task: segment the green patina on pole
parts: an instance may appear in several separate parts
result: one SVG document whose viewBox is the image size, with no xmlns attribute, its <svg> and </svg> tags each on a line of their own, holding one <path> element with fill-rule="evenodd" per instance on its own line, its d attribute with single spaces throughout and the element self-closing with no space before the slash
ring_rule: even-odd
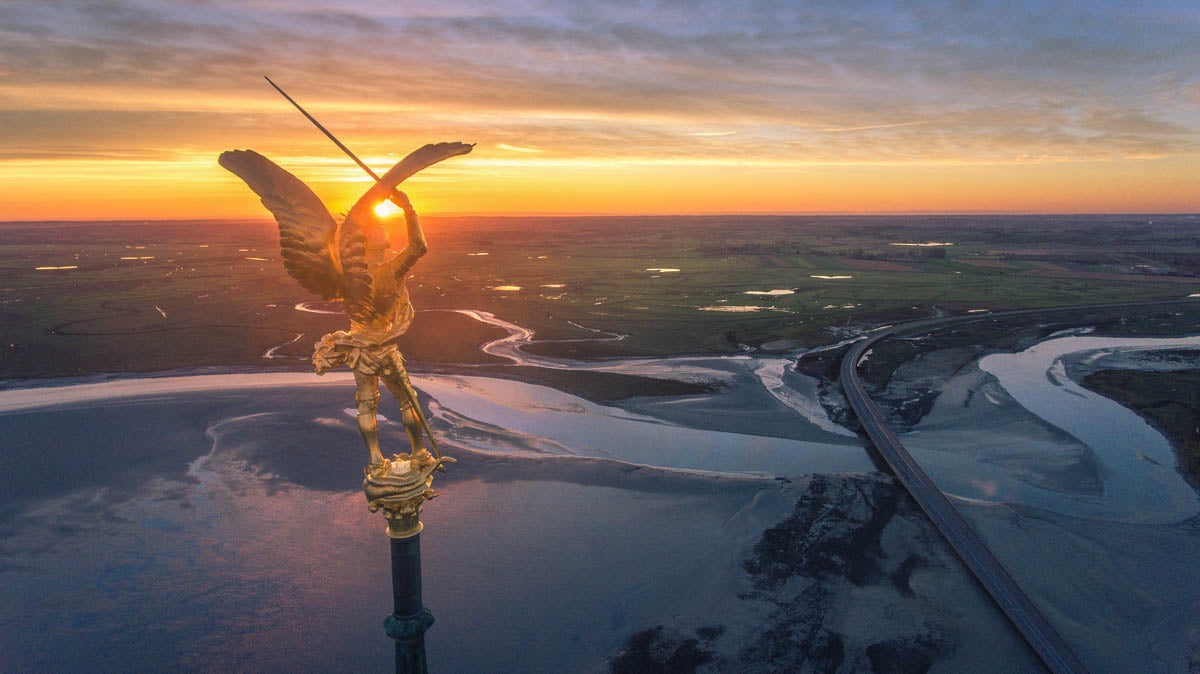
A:
<svg viewBox="0 0 1200 674">
<path fill-rule="evenodd" d="M 384 619 L 383 625 L 389 637 L 395 639 L 395 671 L 399 674 L 426 674 L 428 670 L 424 642 L 424 633 L 435 622 L 432 613 L 423 606 L 421 588 L 420 533 L 407 538 L 390 538 L 394 608 L 393 613 Z"/>
</svg>

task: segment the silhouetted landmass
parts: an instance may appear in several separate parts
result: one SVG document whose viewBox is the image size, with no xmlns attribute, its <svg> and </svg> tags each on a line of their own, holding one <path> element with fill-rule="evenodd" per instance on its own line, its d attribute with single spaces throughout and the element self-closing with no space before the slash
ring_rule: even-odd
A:
<svg viewBox="0 0 1200 674">
<path fill-rule="evenodd" d="M 801 492 L 789 516 L 766 529 L 740 565 L 744 575 L 736 607 L 728 607 L 699 624 L 679 620 L 636 632 L 609 662 L 610 672 L 784 671 L 855 671 L 908 674 L 928 671 L 937 660 L 957 655 L 988 642 L 988 629 L 1010 629 L 988 603 L 985 614 L 964 614 L 957 609 L 985 596 L 903 488 L 883 475 L 815 475 L 803 479 Z M 1006 636 L 1003 642 L 992 638 L 990 651 L 1019 671 L 1035 666 L 1011 649 L 1025 650 Z M 968 668 L 975 654 L 958 664 Z M 922 574 L 919 584 L 910 582 L 915 574 Z M 737 615 L 726 624 L 720 618 Z"/>
<path fill-rule="evenodd" d="M 723 628 L 698 628 L 696 637 L 676 637 L 665 634 L 662 625 L 638 633 L 630 638 L 624 650 L 610 662 L 610 671 L 614 674 L 641 674 L 647 672 L 660 672 L 664 674 L 689 674 L 696 671 L 698 667 L 712 661 L 713 653 L 703 648 L 701 641 L 711 641 Z"/>
<path fill-rule="evenodd" d="M 1107 369 L 1087 375 L 1080 381 L 1083 386 L 1114 400 L 1137 413 L 1166 436 L 1176 451 L 1178 468 L 1193 486 L 1200 490 L 1200 370 L 1158 371 Z"/>
</svg>

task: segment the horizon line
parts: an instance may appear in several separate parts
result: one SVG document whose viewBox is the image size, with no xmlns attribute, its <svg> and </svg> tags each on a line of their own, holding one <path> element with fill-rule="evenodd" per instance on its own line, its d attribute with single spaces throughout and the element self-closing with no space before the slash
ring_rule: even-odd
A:
<svg viewBox="0 0 1200 674">
<path fill-rule="evenodd" d="M 741 211 L 680 213 L 676 212 L 616 213 L 590 212 L 437 212 L 422 214 L 422 217 L 447 218 L 491 217 L 496 218 L 547 218 L 570 217 L 605 218 L 684 217 L 841 217 L 848 216 L 871 217 L 896 216 L 1002 216 L 1007 215 L 1030 216 L 1178 216 L 1193 217 L 1200 216 L 1200 211 L 1047 211 L 1025 210 L 929 210 L 915 209 L 910 210 L 858 211 L 813 211 L 747 212 Z M 164 222 L 231 221 L 237 220 L 275 222 L 271 217 L 255 216 L 200 217 L 191 218 L 179 217 L 171 218 L 127 216 L 95 218 L 53 218 L 0 220 L 0 224 L 18 224 L 102 222 Z"/>
</svg>

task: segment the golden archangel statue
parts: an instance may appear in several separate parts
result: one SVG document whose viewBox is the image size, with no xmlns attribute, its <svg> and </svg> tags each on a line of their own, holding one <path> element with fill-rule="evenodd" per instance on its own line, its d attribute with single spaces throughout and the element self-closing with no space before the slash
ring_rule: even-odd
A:
<svg viewBox="0 0 1200 674">
<path fill-rule="evenodd" d="M 428 248 L 418 217 L 407 195 L 395 188 L 409 176 L 443 160 L 468 153 L 474 146 L 462 143 L 427 144 L 406 157 L 376 181 L 338 222 L 308 186 L 264 156 L 249 150 L 226 151 L 219 157 L 219 164 L 242 179 L 257 194 L 278 223 L 282 258 L 287 272 L 306 289 L 326 300 L 341 300 L 348 315 L 351 329 L 325 335 L 315 346 L 313 361 L 317 374 L 344 364 L 355 373 L 358 429 L 370 453 L 365 489 L 374 509 L 388 505 L 374 500 L 396 501 L 398 486 L 403 493 L 427 484 L 426 475 L 452 459 L 431 456 L 422 442 L 422 429 L 429 433 L 395 341 L 408 330 L 415 314 L 404 279 Z M 380 401 L 378 385 L 380 378 L 402 408 L 401 420 L 411 443 L 410 454 L 386 459 L 381 451 L 376 414 Z M 393 251 L 387 228 L 374 209 L 388 198 L 403 209 L 408 243 L 398 252 Z"/>
</svg>

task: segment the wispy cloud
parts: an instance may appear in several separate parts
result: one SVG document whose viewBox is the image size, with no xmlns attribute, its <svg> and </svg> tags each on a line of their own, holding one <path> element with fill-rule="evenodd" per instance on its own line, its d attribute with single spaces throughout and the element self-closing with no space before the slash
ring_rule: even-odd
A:
<svg viewBox="0 0 1200 674">
<path fill-rule="evenodd" d="M 286 154 L 320 156 L 330 149 L 260 78 L 268 73 L 360 152 L 384 157 L 435 138 L 478 141 L 480 158 L 491 148 L 498 161 L 550 162 L 805 163 L 975 163 L 1114 161 L 1195 154 L 1200 134 L 1200 19 L 1187 3 L 1163 2 L 1130 6 L 1106 3 L 790 3 L 767 0 L 733 4 L 708 0 L 614 3 L 603 5 L 542 0 L 504 0 L 483 6 L 453 0 L 382 3 L 365 0 L 338 2 L 111 0 L 15 1 L 0 4 L 0 159 L 168 159 L 238 145 Z"/>
<path fill-rule="evenodd" d="M 857 131 L 883 129 L 925 125 L 931 123 L 927 119 L 920 121 L 914 121 L 884 124 L 879 124 L 844 127 L 836 127 L 820 129 L 820 131 L 828 133 L 833 133 Z"/>
<path fill-rule="evenodd" d="M 541 153 L 544 151 L 536 148 L 515 146 L 505 143 L 498 143 L 497 148 L 511 152 L 530 153 Z"/>
</svg>

